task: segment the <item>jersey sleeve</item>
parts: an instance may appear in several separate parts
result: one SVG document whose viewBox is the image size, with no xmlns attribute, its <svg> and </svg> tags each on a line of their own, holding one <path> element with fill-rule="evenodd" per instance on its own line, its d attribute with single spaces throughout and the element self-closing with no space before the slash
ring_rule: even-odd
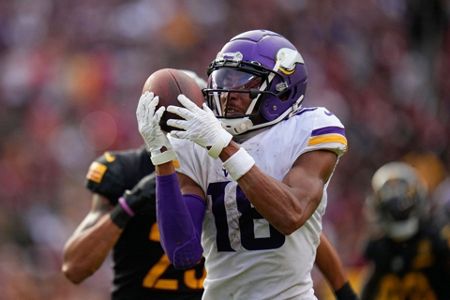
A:
<svg viewBox="0 0 450 300">
<path fill-rule="evenodd" d="M 314 112 L 311 131 L 306 144 L 305 152 L 317 150 L 329 150 L 335 152 L 338 156 L 342 156 L 348 149 L 348 145 L 344 126 L 339 119 L 325 108 L 321 107 Z"/>
<path fill-rule="evenodd" d="M 111 152 L 105 152 L 102 156 L 98 157 L 90 166 L 86 176 L 85 186 L 94 193 L 97 193 L 109 199 L 112 205 L 116 204 L 119 197 L 124 193 L 126 188 L 125 185 L 124 171 L 119 158 Z"/>
</svg>

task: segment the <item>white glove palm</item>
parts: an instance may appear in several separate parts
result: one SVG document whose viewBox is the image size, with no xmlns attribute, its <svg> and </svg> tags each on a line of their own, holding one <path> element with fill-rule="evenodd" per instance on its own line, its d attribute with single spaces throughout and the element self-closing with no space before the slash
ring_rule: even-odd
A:
<svg viewBox="0 0 450 300">
<path fill-rule="evenodd" d="M 199 108 L 196 104 L 183 95 L 179 95 L 177 99 L 184 107 L 168 106 L 167 111 L 178 115 L 185 120 L 170 119 L 166 122 L 169 125 L 177 128 L 184 129 L 184 131 L 171 131 L 171 136 L 178 138 L 190 140 L 207 149 L 210 156 L 217 159 L 219 155 L 224 147 L 225 147 L 230 143 L 232 136 L 222 127 L 220 122 L 206 104 L 203 104 L 203 109 Z"/>
<path fill-rule="evenodd" d="M 161 129 L 159 124 L 161 117 L 165 110 L 165 107 L 161 107 L 155 112 L 156 107 L 158 104 L 159 100 L 158 96 L 155 97 L 153 93 L 147 91 L 140 97 L 136 113 L 139 131 L 145 142 L 147 150 L 150 152 L 152 163 L 156 166 L 176 159 L 176 155 L 165 133 Z"/>
</svg>

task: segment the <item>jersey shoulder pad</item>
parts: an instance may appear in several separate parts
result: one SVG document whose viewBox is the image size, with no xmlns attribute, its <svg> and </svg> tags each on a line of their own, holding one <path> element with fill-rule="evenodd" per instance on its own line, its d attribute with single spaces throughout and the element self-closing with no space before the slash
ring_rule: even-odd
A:
<svg viewBox="0 0 450 300">
<path fill-rule="evenodd" d="M 125 182 L 123 166 L 120 155 L 113 152 L 105 152 L 104 154 L 92 162 L 87 173 L 85 185 L 91 191 L 99 194 L 109 199 L 114 204 L 116 203 L 118 198 L 125 192 Z"/>
<path fill-rule="evenodd" d="M 348 145 L 344 126 L 338 118 L 324 107 L 318 107 L 318 108 L 309 110 L 304 113 L 304 121 L 311 124 L 310 135 L 308 139 L 306 147 L 308 151 L 324 149 L 333 151 L 339 156 L 343 155 L 347 151 Z"/>
</svg>

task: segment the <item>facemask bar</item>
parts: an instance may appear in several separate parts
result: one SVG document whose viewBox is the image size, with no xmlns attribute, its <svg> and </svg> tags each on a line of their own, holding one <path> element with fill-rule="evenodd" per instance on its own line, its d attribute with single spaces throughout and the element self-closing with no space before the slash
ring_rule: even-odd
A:
<svg viewBox="0 0 450 300">
<path fill-rule="evenodd" d="M 262 79 L 262 82 L 259 88 L 255 89 L 240 89 L 218 88 L 211 88 L 212 83 L 208 81 L 208 88 L 202 90 L 207 98 L 208 104 L 211 108 L 215 108 L 217 116 L 223 117 L 223 111 L 220 99 L 220 94 L 225 92 L 232 93 L 248 93 L 252 100 L 249 105 L 245 113 L 246 117 L 252 115 L 258 101 L 262 95 L 266 94 L 278 97 L 286 90 L 287 83 L 285 83 L 283 77 L 275 71 L 269 70 L 254 63 L 230 61 L 224 60 L 226 61 L 214 62 L 210 65 L 208 72 L 209 77 L 216 70 L 227 68 L 228 69 L 234 69 L 240 72 L 251 74 Z M 277 84 L 282 88 L 277 88 L 281 91 L 277 93 L 265 90 L 270 84 L 275 77 L 279 78 L 281 84 Z"/>
<path fill-rule="evenodd" d="M 249 115 L 253 113 L 253 109 L 257 100 L 259 97 L 259 92 L 262 85 L 267 86 L 266 78 L 254 73 L 244 72 L 237 68 L 224 67 L 212 71 L 209 77 L 209 87 L 207 95 L 209 102 L 209 104 L 214 103 L 214 105 L 217 109 L 217 115 L 227 117 L 226 113 L 229 101 L 233 95 L 240 94 L 248 94 L 250 102 L 248 104 L 245 112 L 243 112 L 241 116 Z"/>
<path fill-rule="evenodd" d="M 255 130 L 259 129 L 276 124 L 288 116 L 294 115 L 300 110 L 300 106 L 298 105 L 287 110 L 277 118 L 269 122 L 254 125 L 251 119 L 247 116 L 239 118 L 232 118 L 222 119 L 222 124 L 229 133 L 233 135 L 237 135 L 241 134 L 250 130 Z M 296 104 L 302 102 L 304 97 L 303 95 L 297 100 Z M 222 117 L 218 117 L 219 119 Z"/>
<path fill-rule="evenodd" d="M 258 99 L 263 95 L 268 95 L 277 96 L 277 94 L 270 91 L 262 91 L 258 89 L 243 90 L 241 89 L 203 89 L 206 96 L 208 104 L 211 107 L 212 102 L 214 102 L 214 106 L 218 117 L 225 117 L 223 113 L 225 111 L 225 107 L 223 107 L 222 102 L 220 98 L 222 93 L 228 93 L 226 94 L 236 93 L 240 93 L 249 94 L 249 96 L 252 100 L 249 105 L 245 113 L 245 116 L 249 116 L 253 115 L 252 112 Z"/>
</svg>

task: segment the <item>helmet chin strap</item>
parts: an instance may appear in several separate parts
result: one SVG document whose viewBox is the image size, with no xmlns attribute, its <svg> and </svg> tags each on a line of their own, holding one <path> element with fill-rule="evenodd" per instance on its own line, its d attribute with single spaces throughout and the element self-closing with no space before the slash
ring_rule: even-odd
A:
<svg viewBox="0 0 450 300">
<path fill-rule="evenodd" d="M 304 95 L 301 95 L 292 106 L 291 109 L 291 111 L 289 115 L 289 118 L 296 114 L 301 108 L 301 105 L 304 98 Z"/>
<path fill-rule="evenodd" d="M 289 117 L 293 116 L 298 110 L 300 110 L 304 95 L 301 95 L 293 105 L 282 114 L 275 119 L 269 122 L 255 125 L 249 117 L 237 118 L 230 119 L 220 118 L 222 125 L 228 132 L 234 136 L 244 133 L 250 130 L 254 130 L 273 125 L 279 122 L 288 116 Z M 272 70 L 275 72 L 282 71 L 284 72 L 293 70 L 298 62 L 304 64 L 303 57 L 295 50 L 287 48 L 283 48 L 278 51 L 275 64 Z M 260 91 L 264 91 L 273 79 L 276 73 L 269 73 L 267 80 L 262 83 L 259 89 Z M 249 115 L 252 113 L 255 106 L 261 95 L 260 93 L 256 98 L 252 100 L 245 114 Z"/>
<path fill-rule="evenodd" d="M 260 124 L 254 125 L 252 121 L 249 117 L 235 118 L 231 119 L 219 118 L 223 126 L 228 132 L 234 136 L 244 133 L 250 130 L 254 130 L 273 125 L 279 122 L 288 116 L 289 117 L 293 116 L 300 109 L 301 105 L 304 95 L 302 95 L 295 103 L 295 104 L 278 117 L 272 121 Z"/>
<path fill-rule="evenodd" d="M 242 118 L 238 118 L 230 119 L 220 118 L 221 124 L 222 122 L 222 127 L 226 130 L 231 134 L 234 135 L 238 135 L 243 133 L 249 130 L 253 127 L 253 123 L 250 119 L 249 117 L 244 117 Z"/>
</svg>

